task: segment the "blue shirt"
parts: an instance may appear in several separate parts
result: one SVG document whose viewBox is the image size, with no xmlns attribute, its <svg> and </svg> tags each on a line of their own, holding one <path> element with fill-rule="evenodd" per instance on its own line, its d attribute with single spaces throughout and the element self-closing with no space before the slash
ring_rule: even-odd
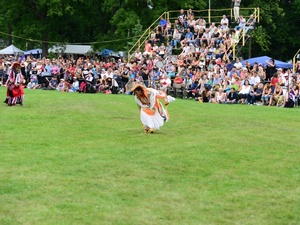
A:
<svg viewBox="0 0 300 225">
<path fill-rule="evenodd" d="M 167 23 L 168 22 L 164 19 L 159 21 L 159 26 L 165 26 Z"/>
<path fill-rule="evenodd" d="M 51 70 L 52 66 L 50 65 L 46 65 L 45 67 L 45 71 L 43 75 L 46 76 L 51 76 Z"/>
<path fill-rule="evenodd" d="M 188 39 L 192 39 L 193 37 L 193 33 L 192 32 L 188 32 L 187 34 L 186 32 L 185 38 Z"/>
</svg>

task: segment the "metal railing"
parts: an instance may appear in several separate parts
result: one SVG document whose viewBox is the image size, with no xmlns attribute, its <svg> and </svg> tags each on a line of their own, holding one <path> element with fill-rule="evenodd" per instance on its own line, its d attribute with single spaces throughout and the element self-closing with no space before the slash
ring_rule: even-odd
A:
<svg viewBox="0 0 300 225">
<path fill-rule="evenodd" d="M 162 16 L 167 20 L 169 20 L 174 26 L 174 21 L 178 19 L 179 10 L 174 10 L 172 11 L 168 11 L 161 14 L 144 32 L 135 43 L 128 51 L 128 61 L 134 57 L 134 52 L 138 49 L 142 49 L 145 45 L 145 44 L 150 38 L 151 31 L 156 29 L 159 21 Z M 228 17 L 233 18 L 233 8 L 227 8 L 225 9 L 221 9 L 199 10 L 193 10 L 194 15 L 195 19 L 202 17 L 208 22 L 208 24 L 214 23 L 219 24 L 223 15 L 225 15 Z M 252 13 L 257 24 L 259 23 L 260 15 L 260 8 L 240 8 L 240 15 L 248 15 L 243 17 L 247 20 Z M 236 54 L 236 48 L 240 41 L 243 47 L 245 44 L 245 31 L 244 29 L 240 33 L 241 35 L 237 39 L 233 41 L 233 57 L 235 60 Z"/>
</svg>

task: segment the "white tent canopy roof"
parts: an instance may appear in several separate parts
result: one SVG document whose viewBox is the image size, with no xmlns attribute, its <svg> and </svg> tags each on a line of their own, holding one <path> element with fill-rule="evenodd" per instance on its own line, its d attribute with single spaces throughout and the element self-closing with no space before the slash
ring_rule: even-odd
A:
<svg viewBox="0 0 300 225">
<path fill-rule="evenodd" d="M 11 45 L 7 47 L 1 50 L 0 49 L 0 54 L 5 54 L 10 55 L 8 54 L 13 55 L 18 54 L 22 54 L 25 52 L 21 50 L 13 45 Z"/>
<path fill-rule="evenodd" d="M 62 53 L 71 54 L 85 54 L 92 53 L 93 51 L 92 47 L 89 45 L 66 45 L 60 46 L 62 45 L 56 45 L 58 46 L 54 46 L 48 49 L 48 52 Z"/>
</svg>

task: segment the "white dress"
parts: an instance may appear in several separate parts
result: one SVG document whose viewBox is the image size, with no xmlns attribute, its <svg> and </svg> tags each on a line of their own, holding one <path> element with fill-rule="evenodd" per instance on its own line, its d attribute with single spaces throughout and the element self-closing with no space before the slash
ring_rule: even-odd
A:
<svg viewBox="0 0 300 225">
<path fill-rule="evenodd" d="M 147 88 L 148 95 L 148 99 L 140 99 L 136 96 L 135 95 L 135 100 L 137 104 L 141 107 L 140 112 L 140 118 L 143 125 L 146 128 L 157 130 L 162 126 L 163 126 L 165 121 L 166 123 L 169 119 L 169 115 L 163 105 L 160 101 L 159 99 L 163 99 L 165 104 L 167 104 L 175 100 L 172 96 L 167 96 L 165 92 L 157 90 L 151 88 Z"/>
</svg>

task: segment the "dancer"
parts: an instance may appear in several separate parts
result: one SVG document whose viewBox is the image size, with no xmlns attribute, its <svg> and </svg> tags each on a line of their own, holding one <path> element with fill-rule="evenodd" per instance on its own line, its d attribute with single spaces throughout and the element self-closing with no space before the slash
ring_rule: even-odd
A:
<svg viewBox="0 0 300 225">
<path fill-rule="evenodd" d="M 167 111 L 167 107 L 169 103 L 175 100 L 175 98 L 168 96 L 165 92 L 153 89 L 154 88 L 147 88 L 140 84 L 138 84 L 133 87 L 132 91 L 134 92 L 135 96 L 135 100 L 139 108 L 141 121 L 143 125 L 144 129 L 146 133 L 152 133 L 157 130 L 162 126 L 169 120 L 169 115 Z M 163 105 L 159 100 L 163 98 L 166 110 Z"/>
<path fill-rule="evenodd" d="M 22 84 L 24 79 L 21 73 L 21 66 L 19 62 L 14 62 L 11 68 L 11 70 L 8 78 L 6 83 L 7 89 L 6 100 L 3 102 L 8 104 L 8 106 L 13 106 L 17 104 L 18 102 L 21 106 L 25 106 L 23 104 L 24 96 L 24 92 Z"/>
</svg>

